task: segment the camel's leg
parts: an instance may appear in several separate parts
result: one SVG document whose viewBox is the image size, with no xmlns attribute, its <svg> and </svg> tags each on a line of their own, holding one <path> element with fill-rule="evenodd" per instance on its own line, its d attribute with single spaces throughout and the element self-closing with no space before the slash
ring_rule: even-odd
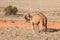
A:
<svg viewBox="0 0 60 40">
<path fill-rule="evenodd" d="M 47 20 L 42 20 L 42 25 L 44 33 L 45 32 L 47 31 Z"/>
<path fill-rule="evenodd" d="M 38 25 L 36 23 L 32 23 L 33 27 L 33 29 L 37 34 L 38 30 Z"/>
<path fill-rule="evenodd" d="M 43 31 L 43 27 L 42 23 L 43 25 L 42 20 L 41 18 L 39 25 L 40 23 L 39 32 L 42 32 Z"/>
<path fill-rule="evenodd" d="M 45 31 L 47 31 L 47 18 L 44 22 L 45 26 Z"/>
<path fill-rule="evenodd" d="M 39 27 L 40 21 L 38 21 L 36 25 L 37 25 L 37 31 L 40 32 L 41 30 L 40 25 Z"/>
<path fill-rule="evenodd" d="M 44 33 L 45 32 L 47 31 L 47 27 L 45 25 L 43 28 Z"/>
</svg>

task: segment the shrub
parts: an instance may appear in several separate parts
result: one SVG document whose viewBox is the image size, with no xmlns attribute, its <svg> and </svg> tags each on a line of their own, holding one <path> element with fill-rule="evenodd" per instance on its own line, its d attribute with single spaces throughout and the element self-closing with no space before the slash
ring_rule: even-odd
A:
<svg viewBox="0 0 60 40">
<path fill-rule="evenodd" d="M 5 13 L 5 15 L 15 15 L 17 12 L 18 11 L 16 7 L 10 6 L 9 6 L 4 9 Z"/>
</svg>

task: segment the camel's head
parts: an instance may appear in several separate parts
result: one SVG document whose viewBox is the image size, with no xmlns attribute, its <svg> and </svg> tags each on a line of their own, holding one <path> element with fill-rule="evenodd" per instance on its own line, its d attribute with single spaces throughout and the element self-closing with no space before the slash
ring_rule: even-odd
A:
<svg viewBox="0 0 60 40">
<path fill-rule="evenodd" d="M 29 13 L 28 12 L 25 16 L 25 19 L 27 22 L 31 21 L 32 17 L 33 16 Z"/>
</svg>

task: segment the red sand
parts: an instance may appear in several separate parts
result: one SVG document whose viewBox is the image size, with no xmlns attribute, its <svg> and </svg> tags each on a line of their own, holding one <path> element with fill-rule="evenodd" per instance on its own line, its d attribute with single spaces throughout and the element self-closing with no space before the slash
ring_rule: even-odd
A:
<svg viewBox="0 0 60 40">
<path fill-rule="evenodd" d="M 11 21 L 0 21 L 0 26 L 5 27 L 17 26 L 23 28 L 32 28 L 32 25 L 30 23 L 23 21 L 14 21 L 14 23 Z M 53 28 L 60 29 L 60 22 L 48 22 L 48 25 L 47 23 L 48 28 Z"/>
</svg>

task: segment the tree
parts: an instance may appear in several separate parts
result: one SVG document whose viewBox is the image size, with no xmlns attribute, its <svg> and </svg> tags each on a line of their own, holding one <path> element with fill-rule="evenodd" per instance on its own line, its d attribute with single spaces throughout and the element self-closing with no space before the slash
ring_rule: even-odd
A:
<svg viewBox="0 0 60 40">
<path fill-rule="evenodd" d="M 18 11 L 16 7 L 13 7 L 12 10 L 12 14 L 15 15 L 16 15 L 17 11 Z"/>
<path fill-rule="evenodd" d="M 5 15 L 15 15 L 17 12 L 18 11 L 16 7 L 10 6 L 9 6 L 4 9 L 5 13 Z"/>
</svg>

